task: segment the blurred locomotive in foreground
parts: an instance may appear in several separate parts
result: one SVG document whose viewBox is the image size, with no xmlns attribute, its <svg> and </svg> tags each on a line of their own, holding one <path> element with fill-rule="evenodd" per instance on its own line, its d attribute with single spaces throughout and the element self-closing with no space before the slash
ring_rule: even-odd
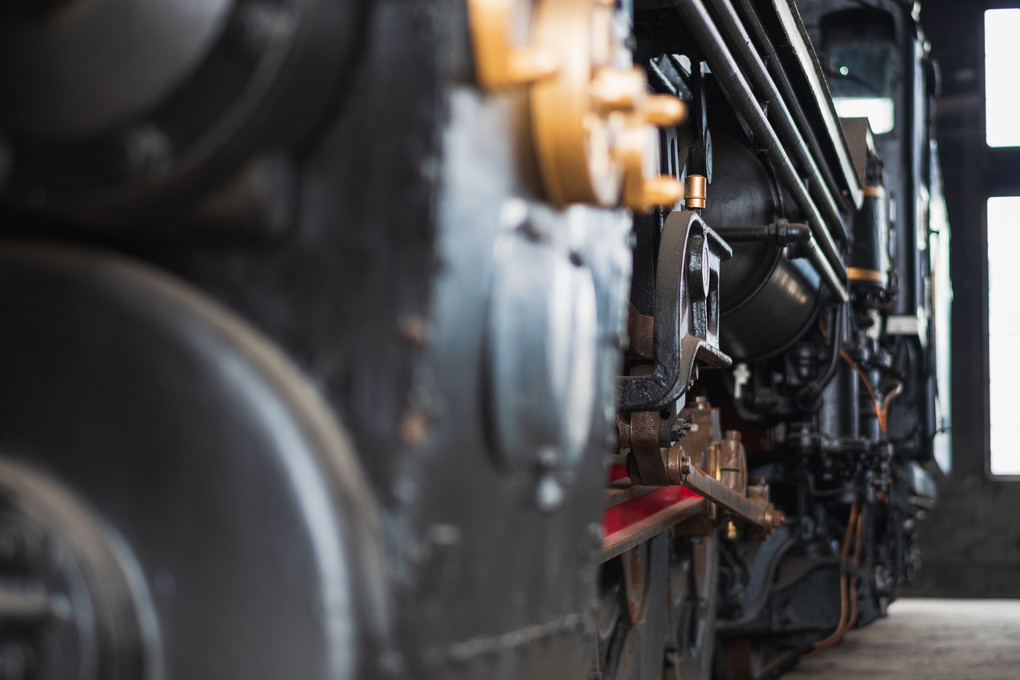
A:
<svg viewBox="0 0 1020 680">
<path fill-rule="evenodd" d="M 0 28 L 0 678 L 82 680 L 426 678 L 768 679 L 881 615 L 919 564 L 913 525 L 934 502 L 934 459 L 945 454 L 948 336 L 948 239 L 931 118 L 938 76 L 910 3 L 899 0 L 330 0 L 44 0 L 2 3 Z"/>
</svg>

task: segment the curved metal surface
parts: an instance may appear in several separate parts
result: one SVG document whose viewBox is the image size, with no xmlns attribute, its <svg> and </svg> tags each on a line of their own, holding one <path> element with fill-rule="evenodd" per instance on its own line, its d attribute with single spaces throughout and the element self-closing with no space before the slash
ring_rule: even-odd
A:
<svg viewBox="0 0 1020 680">
<path fill-rule="evenodd" d="M 776 238 L 748 240 L 746 225 L 767 224 L 785 215 L 781 191 L 753 151 L 728 134 L 718 131 L 714 136 L 716 170 L 728 180 L 720 183 L 704 213 L 704 219 L 717 226 L 716 232 L 725 240 L 731 228 L 736 228 L 735 239 L 727 241 L 733 249 L 733 256 L 721 265 L 721 274 L 725 281 L 721 294 L 720 344 L 724 352 L 741 359 L 765 356 L 776 352 L 794 342 L 811 323 L 820 303 L 820 277 L 805 259 L 792 259 L 793 248 L 787 248 L 790 239 L 781 238 L 777 223 Z M 812 245 L 794 228 L 796 249 L 809 249 Z M 788 231 L 794 225 L 785 225 Z"/>
<path fill-rule="evenodd" d="M 271 0 L 255 3 L 214 0 L 175 2 L 168 0 L 71 0 L 49 11 L 35 8 L 3 16 L 0 74 L 0 94 L 27 102 L 0 116 L 0 128 L 10 168 L 0 180 L 0 197 L 26 210 L 101 226 L 113 224 L 137 229 L 136 219 L 144 213 L 147 224 L 159 222 L 181 207 L 181 199 L 207 195 L 261 154 L 283 154 L 322 120 L 340 92 L 343 72 L 351 65 L 366 11 L 362 0 Z"/>
<path fill-rule="evenodd" d="M 310 385 L 270 344 L 231 314 L 170 277 L 115 256 L 84 250 L 8 242 L 0 250 L 0 312 L 11 326 L 0 340 L 0 451 L 73 489 L 122 540 L 149 591 L 163 652 L 166 677 L 358 678 L 376 661 L 375 652 L 387 625 L 381 537 L 375 504 L 344 435 Z"/>
<path fill-rule="evenodd" d="M 654 365 L 651 375 L 634 375 L 620 377 L 618 384 L 619 407 L 626 411 L 655 410 L 675 401 L 688 389 L 697 361 L 711 367 L 730 366 L 730 359 L 718 349 L 719 314 L 719 262 L 731 256 L 731 248 L 693 211 L 677 211 L 668 216 L 661 234 L 655 285 Z"/>
<path fill-rule="evenodd" d="M 787 347 L 807 331 L 815 318 L 821 305 L 820 280 L 815 270 L 802 259 L 789 259 L 780 253 L 773 269 L 759 289 L 739 307 L 724 312 L 721 322 L 721 345 L 726 352 L 739 359 L 761 358 L 772 355 Z"/>
<path fill-rule="evenodd" d="M 672 666 L 673 674 L 664 673 L 663 678 L 671 677 L 677 680 L 706 680 L 712 677 L 715 645 L 715 631 L 718 608 L 718 580 L 719 566 L 718 529 L 695 542 L 671 535 L 668 599 L 670 619 L 668 666 Z"/>
<path fill-rule="evenodd" d="M 78 680 L 161 680 L 163 673 L 162 647 L 149 591 L 129 550 L 92 510 L 55 481 L 21 464 L 2 458 L 0 466 L 0 621 L 7 629 L 17 629 L 18 635 L 7 638 L 3 655 L 4 675 L 19 677 L 17 669 L 33 678 L 74 678 Z"/>
<path fill-rule="evenodd" d="M 486 334 L 486 377 L 488 385 L 489 418 L 500 465 L 516 471 L 529 470 L 537 464 L 561 468 L 571 477 L 585 452 L 596 404 L 598 310 L 595 284 L 591 269 L 579 262 L 572 262 L 570 249 L 563 245 L 558 248 L 542 240 L 509 232 L 497 249 L 500 254 L 495 263 Z M 541 457 L 553 457 L 541 464 Z"/>
<path fill-rule="evenodd" d="M 9 5 L 0 24 L 0 100 L 19 103 L 0 110 L 0 119 L 7 134 L 20 134 L 53 139 L 94 134 L 150 109 L 178 85 L 209 51 L 236 1 L 232 0 L 69 0 L 49 10 L 39 8 L 40 3 L 12 3 L 23 8 L 19 12 Z"/>
<path fill-rule="evenodd" d="M 641 680 L 661 677 L 668 635 L 668 571 L 671 534 L 665 533 L 640 544 L 601 567 L 599 613 L 594 670 L 606 680 Z"/>
</svg>

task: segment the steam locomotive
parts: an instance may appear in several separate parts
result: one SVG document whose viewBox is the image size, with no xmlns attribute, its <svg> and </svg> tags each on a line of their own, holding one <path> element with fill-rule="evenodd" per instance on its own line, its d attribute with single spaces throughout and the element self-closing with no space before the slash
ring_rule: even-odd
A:
<svg viewBox="0 0 1020 680">
<path fill-rule="evenodd" d="M 932 122 L 938 75 L 912 3 L 896 0 L 299 0 L 39 0 L 0 7 L 0 501 L 0 677 L 73 680 L 429 678 L 769 679 L 880 616 L 919 565 L 913 527 L 936 500 L 932 473 L 948 453 L 948 236 Z"/>
</svg>

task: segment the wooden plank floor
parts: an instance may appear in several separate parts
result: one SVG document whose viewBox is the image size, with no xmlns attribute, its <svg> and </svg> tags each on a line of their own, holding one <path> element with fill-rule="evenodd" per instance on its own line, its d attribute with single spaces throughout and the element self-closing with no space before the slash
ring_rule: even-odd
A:
<svg viewBox="0 0 1020 680">
<path fill-rule="evenodd" d="M 860 680 L 1020 680 L 1020 600 L 957 600 L 907 599 L 892 604 L 889 616 L 863 629 L 850 632 L 840 645 L 814 657 L 802 660 L 794 669 L 782 676 L 783 680 Z"/>
</svg>

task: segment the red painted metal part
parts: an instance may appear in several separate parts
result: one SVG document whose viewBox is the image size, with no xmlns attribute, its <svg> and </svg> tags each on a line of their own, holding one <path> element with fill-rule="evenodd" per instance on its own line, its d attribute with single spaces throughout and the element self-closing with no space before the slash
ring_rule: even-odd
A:
<svg viewBox="0 0 1020 680">
<path fill-rule="evenodd" d="M 696 513 L 700 508 L 702 497 L 688 488 L 681 486 L 665 486 L 635 497 L 606 509 L 603 516 L 603 560 L 611 558 Z M 620 465 L 613 465 L 608 472 L 610 481 L 626 477 L 626 469 Z"/>
<path fill-rule="evenodd" d="M 651 492 L 631 499 L 620 504 L 606 509 L 603 516 L 603 535 L 607 541 L 615 535 L 626 531 L 636 524 L 686 499 L 702 497 L 683 486 L 669 486 L 657 489 Z"/>
</svg>

